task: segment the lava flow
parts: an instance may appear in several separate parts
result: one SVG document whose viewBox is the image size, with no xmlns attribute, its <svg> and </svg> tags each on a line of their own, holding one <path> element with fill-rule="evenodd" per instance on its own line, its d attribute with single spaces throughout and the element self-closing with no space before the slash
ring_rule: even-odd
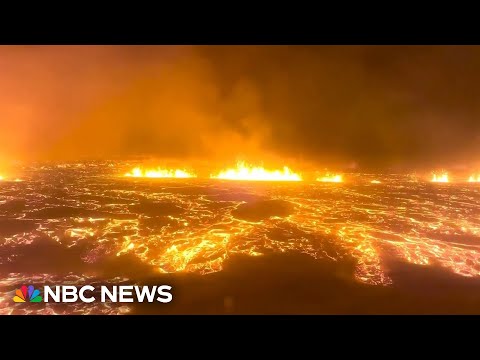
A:
<svg viewBox="0 0 480 360">
<path fill-rule="evenodd" d="M 135 167 L 132 171 L 125 174 L 124 176 L 129 177 L 144 178 L 142 177 L 149 178 L 193 178 L 197 176 L 191 173 L 190 173 L 185 170 L 177 169 L 173 170 L 173 169 L 168 170 L 159 168 L 155 169 L 151 169 L 143 170 L 139 167 Z"/>
<path fill-rule="evenodd" d="M 284 166 L 282 170 L 267 170 L 263 167 L 258 167 L 247 164 L 243 162 L 238 162 L 236 168 L 230 168 L 220 172 L 218 175 L 209 176 L 213 179 L 240 180 L 261 181 L 302 181 L 302 177 L 299 174 L 295 173 L 286 166 Z"/>
<path fill-rule="evenodd" d="M 480 182 L 480 175 L 473 175 L 469 177 L 468 182 Z"/>
<path fill-rule="evenodd" d="M 10 181 L 19 182 L 23 181 L 22 179 L 18 178 L 13 179 L 0 175 L 0 181 Z"/>
<path fill-rule="evenodd" d="M 236 255 L 260 256 L 275 253 L 303 253 L 319 260 L 340 263 L 346 260 L 354 262 L 354 279 L 365 284 L 387 286 L 396 281 L 390 270 L 393 263 L 438 268 L 465 277 L 480 278 L 480 225 L 478 221 L 480 198 L 475 188 L 462 186 L 428 187 L 423 183 L 412 181 L 409 175 L 375 175 L 381 186 L 362 186 L 365 174 L 349 174 L 350 181 L 341 186 L 325 186 L 316 182 L 303 188 L 291 182 L 259 184 L 253 181 L 241 184 L 211 180 L 193 181 L 185 188 L 185 179 L 166 183 L 146 182 L 140 186 L 134 182 L 125 182 L 111 176 L 110 163 L 89 163 L 81 166 L 64 167 L 47 166 L 28 168 L 29 178 L 23 183 L 4 181 L 0 193 L 0 266 L 0 313 L 11 313 L 11 290 L 16 284 L 39 283 L 39 278 L 81 283 L 95 274 L 85 271 L 91 267 L 101 278 L 88 281 L 113 281 L 116 276 L 138 276 L 138 265 L 144 266 L 146 272 L 207 274 L 224 270 L 224 263 Z M 123 313 L 129 309 L 106 308 L 104 304 L 84 304 L 77 311 L 99 313 Z M 68 257 L 70 275 L 68 279 L 54 269 Z M 25 273 L 24 266 L 26 260 L 37 261 L 35 269 Z M 112 273 L 109 266 L 116 261 L 122 264 L 122 271 Z M 65 310 L 52 306 L 43 310 L 60 313 Z M 38 261 L 36 249 L 40 249 L 46 258 Z M 15 311 L 41 311 L 33 309 L 15 307 Z"/>
<path fill-rule="evenodd" d="M 333 175 L 327 174 L 327 175 L 317 178 L 316 180 L 320 182 L 329 182 L 338 183 L 343 182 L 343 178 L 342 175 Z"/>
<path fill-rule="evenodd" d="M 442 173 L 442 174 L 437 176 L 437 174 L 433 174 L 432 180 L 430 181 L 434 182 L 443 183 L 447 183 L 449 182 L 449 178 L 447 173 Z"/>
</svg>

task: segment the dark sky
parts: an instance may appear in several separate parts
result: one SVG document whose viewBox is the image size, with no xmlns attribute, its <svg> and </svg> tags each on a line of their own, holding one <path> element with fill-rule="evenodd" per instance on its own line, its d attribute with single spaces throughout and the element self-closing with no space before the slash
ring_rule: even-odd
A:
<svg viewBox="0 0 480 360">
<path fill-rule="evenodd" d="M 220 46 L 198 47 L 178 46 L 0 46 L 0 159 L 75 159 L 89 157 L 133 156 L 142 154 L 183 159 L 192 158 L 224 161 L 242 156 L 255 161 L 274 156 L 325 165 L 356 164 L 361 167 L 472 165 L 480 158 L 480 46 Z"/>
</svg>

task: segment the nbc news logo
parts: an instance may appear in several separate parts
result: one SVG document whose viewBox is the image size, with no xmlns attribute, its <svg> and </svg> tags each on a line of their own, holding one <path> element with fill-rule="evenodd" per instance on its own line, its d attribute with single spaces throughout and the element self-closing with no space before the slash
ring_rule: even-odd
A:
<svg viewBox="0 0 480 360">
<path fill-rule="evenodd" d="M 23 285 L 20 289 L 16 289 L 13 299 L 14 303 L 23 303 L 27 302 L 34 303 L 46 302 L 67 303 L 71 303 L 79 301 L 86 303 L 91 303 L 97 300 L 94 295 L 96 287 L 89 285 L 79 287 L 71 285 L 53 286 L 44 286 L 43 292 L 45 296 L 42 298 L 40 291 L 32 285 L 27 286 Z M 141 302 L 155 302 L 168 303 L 172 301 L 171 286 L 168 285 L 154 286 L 121 285 L 123 286 L 114 286 L 110 288 L 106 286 L 100 286 L 100 302 L 126 303 Z"/>
<path fill-rule="evenodd" d="M 43 299 L 40 295 L 40 291 L 36 289 L 31 285 L 27 286 L 23 285 L 20 289 L 16 289 L 15 294 L 13 301 L 17 303 L 28 302 L 26 301 L 35 303 L 42 302 Z"/>
</svg>

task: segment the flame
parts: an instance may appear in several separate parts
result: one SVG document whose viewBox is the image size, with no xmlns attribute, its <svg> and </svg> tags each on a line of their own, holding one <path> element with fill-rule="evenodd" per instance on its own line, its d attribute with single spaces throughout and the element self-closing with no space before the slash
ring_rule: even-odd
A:
<svg viewBox="0 0 480 360">
<path fill-rule="evenodd" d="M 211 175 L 210 178 L 220 179 L 235 180 L 265 181 L 302 181 L 302 177 L 300 175 L 293 172 L 285 165 L 282 170 L 267 170 L 262 167 L 257 167 L 241 162 L 237 162 L 236 168 L 230 168 L 220 172 L 218 175 Z"/>
<path fill-rule="evenodd" d="M 9 181 L 20 182 L 24 181 L 22 179 L 18 178 L 13 179 L 11 178 L 0 175 L 0 181 L 4 180 L 5 181 Z"/>
<path fill-rule="evenodd" d="M 469 177 L 468 182 L 480 182 L 480 175 L 473 175 Z"/>
<path fill-rule="evenodd" d="M 326 176 L 317 178 L 316 180 L 322 182 L 331 182 L 338 183 L 343 182 L 343 178 L 342 175 L 333 175 L 327 174 Z"/>
<path fill-rule="evenodd" d="M 437 176 L 437 174 L 433 174 L 432 180 L 431 181 L 433 182 L 448 183 L 449 181 L 448 173 L 442 173 L 441 175 Z"/>
<path fill-rule="evenodd" d="M 142 187 L 112 190 L 120 197 L 133 200 L 154 195 L 159 201 L 172 201 L 188 211 L 170 214 L 164 218 L 168 225 L 151 226 L 142 220 L 144 214 L 142 208 L 138 207 L 134 217 L 113 217 L 104 213 L 106 217 L 72 217 L 68 223 L 60 222 L 55 218 L 38 220 L 40 226 L 5 238 L 7 246 L 14 255 L 16 247 L 32 244 L 41 233 L 67 248 L 88 240 L 92 247 L 82 254 L 82 261 L 88 264 L 95 263 L 106 254 L 130 254 L 138 258 L 140 262 L 165 273 L 186 272 L 205 274 L 221 271 L 227 258 L 235 254 L 260 256 L 274 252 L 300 252 L 322 261 L 329 259 L 340 262 L 347 256 L 355 260 L 354 276 L 356 280 L 372 285 L 391 285 L 395 282 L 389 275 L 388 266 L 391 257 L 403 262 L 425 266 L 441 266 L 447 271 L 462 276 L 480 278 L 480 246 L 469 241 L 480 236 L 480 229 L 475 212 L 470 211 L 472 203 L 476 203 L 475 188 L 463 189 L 455 194 L 456 200 L 444 207 L 444 198 L 432 196 L 438 189 L 418 190 L 420 185 L 412 181 L 413 175 L 402 177 L 373 175 L 365 180 L 367 184 L 381 178 L 385 188 L 373 187 L 367 191 L 361 187 L 348 187 L 333 185 L 329 190 L 304 187 L 300 193 L 298 186 L 271 187 L 268 191 L 269 198 L 285 200 L 294 206 L 289 216 L 265 216 L 263 221 L 255 222 L 242 219 L 234 211 L 246 199 L 234 197 L 225 205 L 217 206 L 216 200 L 205 198 L 205 192 L 178 193 L 176 186 L 163 186 L 162 191 Z M 77 279 L 77 275 L 67 278 L 44 274 L 20 276 L 10 274 L 0 279 L 0 314 L 11 313 L 11 288 L 20 283 L 60 283 L 66 280 Z M 132 214 L 131 209 L 111 204 L 116 214 Z M 265 188 L 251 185 L 249 192 L 265 195 Z M 81 208 L 91 208 L 90 199 L 79 198 Z M 99 197 L 110 192 L 111 186 L 97 189 Z M 78 274 L 78 283 L 85 282 L 85 274 Z M 319 238 L 334 242 L 332 246 L 327 246 Z M 25 188 L 27 197 L 34 186 Z M 4 173 L 6 181 L 15 178 Z M 442 173 L 437 171 L 437 181 Z M 469 174 L 463 174 L 465 182 Z"/>
<path fill-rule="evenodd" d="M 178 169 L 173 170 L 171 168 L 170 170 L 157 168 L 158 169 L 150 169 L 144 170 L 139 167 L 136 167 L 130 172 L 123 175 L 127 177 L 131 177 L 144 178 L 142 177 L 151 178 L 190 178 L 197 176 L 184 170 Z"/>
<path fill-rule="evenodd" d="M 372 180 L 371 183 L 374 184 L 379 184 L 382 182 L 378 180 Z"/>
</svg>

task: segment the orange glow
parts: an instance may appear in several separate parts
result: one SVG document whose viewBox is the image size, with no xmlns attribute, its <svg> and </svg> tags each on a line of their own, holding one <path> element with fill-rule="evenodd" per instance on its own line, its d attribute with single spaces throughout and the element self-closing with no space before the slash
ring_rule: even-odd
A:
<svg viewBox="0 0 480 360">
<path fill-rule="evenodd" d="M 437 176 L 437 174 L 433 174 L 432 180 L 430 181 L 435 182 L 444 183 L 448 183 L 449 181 L 448 173 L 443 173 Z"/>
<path fill-rule="evenodd" d="M 128 177 L 143 178 L 192 178 L 197 176 L 191 173 L 190 173 L 185 170 L 177 169 L 174 170 L 170 169 L 171 170 L 156 168 L 158 169 L 150 169 L 144 170 L 139 167 L 135 167 L 131 172 L 125 174 L 124 176 Z"/>
<path fill-rule="evenodd" d="M 209 177 L 217 179 L 236 180 L 259 181 L 302 181 L 302 177 L 298 174 L 293 172 L 285 165 L 282 170 L 267 170 L 262 167 L 257 167 L 241 162 L 237 162 L 236 168 L 230 168 L 220 172 L 218 175 L 212 175 Z"/>
<path fill-rule="evenodd" d="M 327 174 L 326 176 L 317 178 L 316 180 L 322 182 L 331 182 L 338 183 L 343 182 L 343 178 L 342 175 L 335 175 Z"/>
<path fill-rule="evenodd" d="M 379 184 L 382 182 L 378 180 L 372 180 L 371 183 L 374 184 Z"/>
<path fill-rule="evenodd" d="M 468 182 L 480 182 L 480 175 L 473 175 L 469 177 Z"/>
<path fill-rule="evenodd" d="M 0 181 L 9 181 L 20 182 L 24 181 L 18 178 L 15 178 L 15 179 L 5 176 L 0 175 Z"/>
</svg>

